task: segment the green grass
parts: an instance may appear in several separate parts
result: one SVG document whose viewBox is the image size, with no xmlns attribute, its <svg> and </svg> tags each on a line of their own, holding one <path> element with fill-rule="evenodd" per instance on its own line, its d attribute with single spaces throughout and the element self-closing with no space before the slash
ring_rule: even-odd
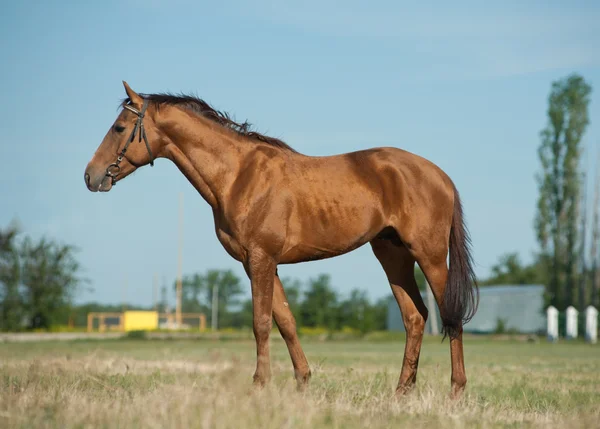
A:
<svg viewBox="0 0 600 429">
<path fill-rule="evenodd" d="M 0 343 L 0 428 L 22 427 L 81 428 L 93 427 L 194 428 L 384 428 L 398 426 L 431 428 L 436 427 L 597 427 L 600 420 L 600 345 L 512 341 L 493 341 L 481 338 L 469 338 L 464 345 L 468 383 L 464 398 L 456 402 L 450 400 L 450 365 L 448 340 L 441 344 L 439 338 L 427 338 L 423 346 L 416 389 L 407 397 L 397 400 L 392 397 L 402 362 L 404 342 L 302 340 L 313 371 L 311 387 L 304 395 L 296 392 L 289 358 L 283 341 L 274 338 L 272 345 L 273 383 L 261 392 L 252 392 L 251 383 L 255 362 L 254 341 L 173 340 L 130 339 L 59 342 Z"/>
</svg>

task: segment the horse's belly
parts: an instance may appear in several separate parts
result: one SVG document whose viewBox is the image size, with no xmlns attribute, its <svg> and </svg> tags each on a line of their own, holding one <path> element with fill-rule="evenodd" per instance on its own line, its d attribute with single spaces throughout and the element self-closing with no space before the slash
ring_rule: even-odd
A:
<svg viewBox="0 0 600 429">
<path fill-rule="evenodd" d="M 282 264 L 291 264 L 319 260 L 330 258 L 349 252 L 365 244 L 368 240 L 363 240 L 354 242 L 343 248 L 327 248 L 315 246 L 308 244 L 299 244 L 291 248 L 281 256 L 279 263 Z"/>
<path fill-rule="evenodd" d="M 284 251 L 280 259 L 280 263 L 294 263 L 331 258 L 352 251 L 373 239 L 384 227 L 381 216 L 371 216 L 367 218 L 359 217 L 338 222 L 330 221 L 325 223 L 316 219 L 311 222 L 305 222 L 301 229 L 290 228 Z"/>
</svg>

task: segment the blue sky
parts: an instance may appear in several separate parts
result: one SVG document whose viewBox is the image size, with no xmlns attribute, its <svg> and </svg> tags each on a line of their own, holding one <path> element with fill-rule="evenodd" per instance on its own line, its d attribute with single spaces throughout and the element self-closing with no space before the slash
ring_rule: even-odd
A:
<svg viewBox="0 0 600 429">
<path fill-rule="evenodd" d="M 320 1 L 288 2 L 214 2 L 129 0 L 94 2 L 8 2 L 0 6 L 0 91 L 1 162 L 2 166 L 0 228 L 17 218 L 25 232 L 35 237 L 48 236 L 80 247 L 79 258 L 94 291 L 79 294 L 78 301 L 151 303 L 154 272 L 171 286 L 177 271 L 178 193 L 184 194 L 184 225 L 183 272 L 190 273 L 211 268 L 231 268 L 246 281 L 242 267 L 228 256 L 216 239 L 210 208 L 169 160 L 157 160 L 154 169 L 146 166 L 105 194 L 89 193 L 83 182 L 84 168 L 117 115 L 118 102 L 124 95 L 122 79 L 139 92 L 193 92 L 240 120 L 247 119 L 260 131 L 284 139 L 302 153 L 317 155 L 335 154 L 376 146 L 398 146 L 436 162 L 453 178 L 462 196 L 473 242 L 478 274 L 484 277 L 503 252 L 518 251 L 526 262 L 536 247 L 532 225 L 537 194 L 534 176 L 539 167 L 536 153 L 552 81 L 578 71 L 594 88 L 590 107 L 591 123 L 583 142 L 594 160 L 600 147 L 600 3 L 590 1 L 474 2 L 453 2 L 430 7 L 399 2 Z M 304 279 L 329 271 L 337 288 L 345 294 L 355 287 L 366 288 L 373 299 L 390 293 L 385 277 L 367 245 L 347 255 L 324 261 L 280 267 L 280 274 Z"/>
</svg>

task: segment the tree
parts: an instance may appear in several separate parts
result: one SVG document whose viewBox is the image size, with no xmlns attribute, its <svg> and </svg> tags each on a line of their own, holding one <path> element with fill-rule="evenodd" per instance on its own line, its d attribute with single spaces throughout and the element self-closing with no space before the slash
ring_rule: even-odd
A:
<svg viewBox="0 0 600 429">
<path fill-rule="evenodd" d="M 372 311 L 374 315 L 373 320 L 373 330 L 386 330 L 387 326 L 388 307 L 389 303 L 389 297 L 384 297 L 377 300 L 374 305 Z"/>
<path fill-rule="evenodd" d="M 337 327 L 342 328 L 345 326 L 349 327 L 364 333 L 374 330 L 375 324 L 375 315 L 365 290 L 353 289 L 350 294 L 349 298 L 341 302 L 339 306 L 338 313 L 339 322 Z"/>
<path fill-rule="evenodd" d="M 427 286 L 427 283 L 426 278 L 424 274 L 418 265 L 419 264 L 415 264 L 414 270 L 414 274 L 415 280 L 420 291 L 425 291 Z"/>
<path fill-rule="evenodd" d="M 336 325 L 336 311 L 338 298 L 337 294 L 330 284 L 330 276 L 327 274 L 322 274 L 315 278 L 311 278 L 308 283 L 308 287 L 304 295 L 304 298 L 300 306 L 300 313 L 303 326 L 314 327 L 325 327 L 330 329 L 334 329 Z"/>
<path fill-rule="evenodd" d="M 579 171 L 580 143 L 588 123 L 588 107 L 591 88 L 582 77 L 575 74 L 553 83 L 549 98 L 548 117 L 548 125 L 541 133 L 541 144 L 538 150 L 538 154 L 541 164 L 541 172 L 537 177 L 539 189 L 535 227 L 543 261 L 549 274 L 548 291 L 550 303 L 560 309 L 564 309 L 572 298 L 572 294 L 576 288 L 576 271 L 579 259 L 577 243 L 579 238 L 578 228 L 581 175 Z"/>
<path fill-rule="evenodd" d="M 192 275 L 187 275 L 182 278 L 182 297 L 181 295 L 182 312 L 189 313 L 193 313 L 206 312 L 209 307 L 203 299 L 203 297 L 206 293 L 206 283 L 200 274 L 194 274 Z M 175 287 L 176 289 L 176 282 Z"/>
<path fill-rule="evenodd" d="M 242 301 L 240 307 L 238 311 L 229 313 L 228 320 L 229 326 L 236 328 L 253 328 L 253 306 L 252 299 L 247 299 Z M 223 327 L 226 325 L 218 325 Z"/>
<path fill-rule="evenodd" d="M 217 302 L 218 307 L 218 327 L 222 324 L 226 324 L 229 317 L 228 311 L 230 306 L 238 303 L 237 297 L 242 293 L 241 282 L 239 278 L 234 274 L 232 270 L 209 270 L 204 277 L 206 284 L 206 289 L 207 299 L 211 299 L 211 310 L 214 302 Z M 216 290 L 218 300 L 213 298 Z"/>
<path fill-rule="evenodd" d="M 518 253 L 508 253 L 501 256 L 499 262 L 492 267 L 491 272 L 491 276 L 487 279 L 480 281 L 480 286 L 491 285 L 516 285 L 539 284 L 544 284 L 544 276 L 540 264 L 536 263 L 529 265 L 524 265 L 521 261 Z"/>
<path fill-rule="evenodd" d="M 0 230 L 0 298 L 1 302 L 0 311 L 0 329 L 6 331 L 11 331 L 20 330 L 24 316 L 24 310 L 22 300 L 19 289 L 21 269 L 20 269 L 18 251 L 16 240 L 19 232 L 16 226 L 9 226 L 5 231 Z"/>
<path fill-rule="evenodd" d="M 216 310 L 218 315 L 217 326 L 231 325 L 231 315 L 228 311 L 230 306 L 237 304 L 237 297 L 242 293 L 241 282 L 239 278 L 234 274 L 232 270 L 225 270 L 211 269 L 202 274 L 196 274 L 185 276 L 182 280 L 182 307 L 187 311 L 202 312 L 206 313 L 212 310 L 213 300 L 213 293 L 216 292 L 215 301 L 217 304 Z M 176 281 L 173 286 L 176 288 Z"/>
<path fill-rule="evenodd" d="M 44 238 L 36 242 L 27 237 L 23 242 L 20 250 L 21 266 L 21 280 L 23 291 L 23 301 L 30 320 L 29 327 L 47 329 L 61 318 L 64 320 L 78 287 L 85 281 L 79 277 L 80 266 L 74 255 L 76 250 L 73 246 L 60 244 Z"/>
<path fill-rule="evenodd" d="M 11 331 L 21 330 L 25 328 L 47 328 L 59 322 L 63 323 L 69 319 L 72 301 L 77 290 L 86 280 L 79 276 L 80 266 L 75 257 L 76 250 L 73 246 L 60 244 L 44 237 L 37 242 L 28 237 L 18 241 L 19 232 L 16 227 L 12 226 L 0 233 L 0 329 Z"/>
</svg>

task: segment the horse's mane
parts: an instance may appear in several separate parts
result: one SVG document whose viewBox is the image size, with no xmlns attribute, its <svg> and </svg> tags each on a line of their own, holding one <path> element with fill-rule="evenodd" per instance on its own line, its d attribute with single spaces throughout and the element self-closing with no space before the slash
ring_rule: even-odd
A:
<svg viewBox="0 0 600 429">
<path fill-rule="evenodd" d="M 246 121 L 239 123 L 234 121 L 227 112 L 222 112 L 215 109 L 203 100 L 197 97 L 183 94 L 179 95 L 174 95 L 167 93 L 160 93 L 156 94 L 140 94 L 140 96 L 157 106 L 164 105 L 168 105 L 180 107 L 197 114 L 235 132 L 237 134 L 251 140 L 255 140 L 292 152 L 297 151 L 280 139 L 267 136 L 251 130 L 251 124 Z M 131 101 L 127 98 L 122 101 L 121 105 L 127 104 Z"/>
</svg>

